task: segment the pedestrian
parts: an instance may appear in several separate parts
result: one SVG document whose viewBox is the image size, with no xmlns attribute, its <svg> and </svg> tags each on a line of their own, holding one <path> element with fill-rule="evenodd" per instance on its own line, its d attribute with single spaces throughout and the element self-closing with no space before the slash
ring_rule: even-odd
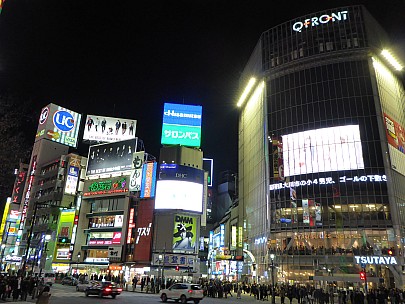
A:
<svg viewBox="0 0 405 304">
<path fill-rule="evenodd" d="M 39 295 L 37 300 L 36 303 L 37 304 L 47 304 L 49 303 L 49 299 L 51 295 L 50 291 L 50 287 L 49 286 L 45 286 L 42 291 Z"/>
</svg>

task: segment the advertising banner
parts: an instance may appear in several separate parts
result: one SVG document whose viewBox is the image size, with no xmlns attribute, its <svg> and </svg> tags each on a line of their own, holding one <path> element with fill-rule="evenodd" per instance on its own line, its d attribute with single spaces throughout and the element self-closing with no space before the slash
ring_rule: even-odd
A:
<svg viewBox="0 0 405 304">
<path fill-rule="evenodd" d="M 142 180 L 141 187 L 141 191 L 140 198 L 150 198 L 155 197 L 156 174 L 157 170 L 157 162 L 151 162 L 143 165 Z"/>
<path fill-rule="evenodd" d="M 166 145 L 179 145 L 193 147 L 200 147 L 201 141 L 202 106 L 166 103 L 164 105 L 163 121 L 162 130 L 161 144 Z"/>
<path fill-rule="evenodd" d="M 113 142 L 126 140 L 135 138 L 136 129 L 136 125 L 137 121 L 129 119 L 108 117 L 92 115 L 87 115 L 85 129 L 84 128 L 83 140 L 86 140 L 102 142 Z"/>
<path fill-rule="evenodd" d="M 403 127 L 389 116 L 388 115 L 384 113 L 384 117 L 386 128 L 386 134 L 388 143 L 396 149 L 400 151 L 405 154 L 405 131 Z"/>
<path fill-rule="evenodd" d="M 145 151 L 141 151 L 139 152 L 133 153 L 132 169 L 130 178 L 129 191 L 139 191 L 141 190 L 142 178 L 143 167 Z"/>
<path fill-rule="evenodd" d="M 122 252 L 122 246 L 110 246 L 108 249 L 108 257 L 109 261 L 117 261 L 121 260 Z"/>
<path fill-rule="evenodd" d="M 304 199 L 302 200 L 303 216 L 303 223 L 305 224 L 309 224 L 310 227 L 318 226 L 322 226 L 322 216 L 321 205 L 313 200 Z"/>
<path fill-rule="evenodd" d="M 203 158 L 203 167 L 204 171 L 208 172 L 208 177 L 207 181 L 208 183 L 208 187 L 212 187 L 213 185 L 213 159 Z"/>
<path fill-rule="evenodd" d="M 204 183 L 204 170 L 197 169 L 192 167 L 175 164 L 161 164 L 159 170 L 158 180 L 177 180 L 195 182 L 202 184 Z"/>
<path fill-rule="evenodd" d="M 42 109 L 39 120 L 39 122 L 35 141 L 37 141 L 44 138 L 53 141 L 69 146 L 73 147 L 77 147 L 77 139 L 80 127 L 81 115 L 75 112 L 70 110 L 51 103 Z"/>
<path fill-rule="evenodd" d="M 139 203 L 138 212 L 136 220 L 134 240 L 134 262 L 142 263 L 150 261 L 151 254 L 152 238 L 153 233 L 152 229 L 153 215 L 154 206 L 153 205 L 153 200 L 141 200 Z"/>
<path fill-rule="evenodd" d="M 284 176 L 290 176 L 321 172 L 362 169 L 364 169 L 364 165 L 359 125 L 348 125 L 344 126 L 325 128 L 295 133 L 282 136 L 283 152 Z"/>
<path fill-rule="evenodd" d="M 174 222 L 173 245 L 173 250 L 195 251 L 197 237 L 196 233 L 197 229 L 197 218 L 188 215 L 176 214 L 174 218 Z"/>
<path fill-rule="evenodd" d="M 76 193 L 77 186 L 79 177 L 79 168 L 74 166 L 69 166 L 68 171 L 65 187 L 65 193 L 68 194 L 75 195 Z"/>
<path fill-rule="evenodd" d="M 86 175 L 91 176 L 103 174 L 108 173 L 115 173 L 127 171 L 130 171 L 132 167 L 133 154 L 136 149 L 136 139 L 132 139 L 123 141 L 98 145 L 90 146 L 88 158 Z"/>
</svg>

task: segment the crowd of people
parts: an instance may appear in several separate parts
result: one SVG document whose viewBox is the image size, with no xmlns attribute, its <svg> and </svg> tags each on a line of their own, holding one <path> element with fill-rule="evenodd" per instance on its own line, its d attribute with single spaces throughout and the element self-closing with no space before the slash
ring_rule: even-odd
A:
<svg viewBox="0 0 405 304">
<path fill-rule="evenodd" d="M 32 299 L 37 299 L 36 304 L 44 304 L 48 303 L 50 295 L 50 290 L 49 286 L 45 286 L 43 281 L 36 276 L 28 276 L 24 277 L 15 275 L 0 275 L 0 299 L 4 301 L 11 299 L 14 301 L 22 300 L 20 301 L 26 301 L 29 295 Z"/>
</svg>

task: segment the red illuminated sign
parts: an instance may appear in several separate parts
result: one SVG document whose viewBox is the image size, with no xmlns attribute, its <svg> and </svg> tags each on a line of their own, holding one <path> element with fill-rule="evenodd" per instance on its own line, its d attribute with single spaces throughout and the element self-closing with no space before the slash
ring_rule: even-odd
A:
<svg viewBox="0 0 405 304">
<path fill-rule="evenodd" d="M 128 227 L 127 240 L 127 244 L 129 244 L 131 243 L 132 233 L 132 228 L 136 227 L 135 226 L 133 219 L 134 221 L 134 208 L 132 208 L 130 209 L 129 220 Z"/>
<path fill-rule="evenodd" d="M 138 212 L 136 222 L 135 239 L 136 241 L 134 245 L 134 261 L 139 263 L 146 262 L 150 262 L 151 248 L 151 244 L 153 232 L 152 230 L 153 214 L 154 207 L 153 200 L 141 200 L 138 208 Z"/>
</svg>

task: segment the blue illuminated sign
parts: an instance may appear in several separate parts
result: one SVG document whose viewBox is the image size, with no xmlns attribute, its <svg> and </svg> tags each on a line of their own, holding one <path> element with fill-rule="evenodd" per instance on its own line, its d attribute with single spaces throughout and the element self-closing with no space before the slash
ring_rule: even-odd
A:
<svg viewBox="0 0 405 304">
<path fill-rule="evenodd" d="M 67 111 L 61 110 L 63 111 L 58 111 L 54 113 L 53 120 L 54 124 L 56 128 L 63 132 L 67 132 L 71 131 L 74 127 L 75 125 L 75 121 L 73 115 Z"/>
<path fill-rule="evenodd" d="M 164 145 L 177 145 L 193 147 L 200 147 L 201 139 L 202 106 L 198 106 L 179 104 L 165 103 L 164 106 L 163 119 L 161 143 Z"/>
</svg>

